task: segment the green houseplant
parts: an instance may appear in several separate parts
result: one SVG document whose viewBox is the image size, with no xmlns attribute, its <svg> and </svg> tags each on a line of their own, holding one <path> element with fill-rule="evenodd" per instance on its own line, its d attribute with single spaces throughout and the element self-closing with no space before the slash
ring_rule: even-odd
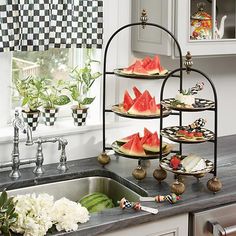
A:
<svg viewBox="0 0 236 236">
<path fill-rule="evenodd" d="M 74 124 L 78 126 L 84 125 L 86 120 L 87 115 L 88 105 L 89 105 L 94 101 L 95 97 L 92 97 L 88 96 L 89 91 L 96 79 L 100 77 L 102 73 L 98 72 L 92 72 L 91 64 L 94 63 L 99 63 L 98 61 L 92 60 L 89 55 L 88 58 L 83 68 L 79 68 L 78 66 L 73 69 L 70 76 L 71 76 L 71 82 L 69 88 L 69 89 L 71 93 L 71 97 L 75 104 L 72 108 L 72 115 L 74 119 Z"/>
<path fill-rule="evenodd" d="M 32 130 L 35 130 L 38 124 L 38 119 L 40 114 L 39 107 L 41 107 L 42 103 L 41 99 L 40 98 L 44 90 L 45 90 L 44 85 L 44 80 L 43 78 L 28 76 L 30 77 L 28 77 L 24 79 L 19 78 L 19 77 L 14 79 L 13 81 L 15 88 L 17 91 L 21 100 L 22 110 L 22 115 L 25 122 L 28 123 Z"/>
<path fill-rule="evenodd" d="M 42 113 L 44 119 L 45 125 L 51 126 L 55 123 L 57 116 L 59 108 L 57 107 L 62 106 L 67 104 L 70 102 L 70 98 L 67 95 L 63 94 L 63 91 L 66 91 L 67 83 L 63 80 L 54 80 L 46 78 L 44 80 L 44 89 L 40 95 L 41 101 L 42 99 L 42 104 L 43 108 Z"/>
</svg>

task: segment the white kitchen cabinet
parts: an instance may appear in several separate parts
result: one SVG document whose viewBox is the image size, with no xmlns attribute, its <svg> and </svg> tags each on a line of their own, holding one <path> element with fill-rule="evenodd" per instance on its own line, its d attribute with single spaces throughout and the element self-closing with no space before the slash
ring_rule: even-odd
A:
<svg viewBox="0 0 236 236">
<path fill-rule="evenodd" d="M 149 26 L 143 29 L 142 26 L 136 26 L 132 28 L 132 43 L 131 43 L 133 51 L 146 53 L 166 55 L 171 55 L 171 51 L 170 38 L 167 33 L 157 28 Z M 171 4 L 171 0 L 132 0 L 132 22 L 140 22 L 140 18 L 142 10 L 145 9 L 148 14 L 148 22 L 155 23 L 161 25 L 171 31 L 171 10 L 172 12 Z"/>
<path fill-rule="evenodd" d="M 190 51 L 193 56 L 231 55 L 236 53 L 236 0 L 183 0 L 179 1 L 171 0 L 132 0 L 132 22 L 140 21 L 139 17 L 143 9 L 146 9 L 148 17 L 148 22 L 151 22 L 159 24 L 165 27 L 173 33 L 177 39 L 182 49 L 183 55 L 186 55 L 187 51 Z M 156 32 L 151 29 L 144 29 L 144 31 L 141 26 L 139 28 L 132 31 L 132 49 L 139 52 L 155 54 L 178 56 L 178 52 L 176 51 L 176 47 L 170 44 L 170 37 L 163 32 Z M 194 39 L 190 38 L 192 32 L 191 27 L 191 16 L 198 11 L 197 5 L 201 2 L 205 3 L 204 11 L 208 13 L 211 17 L 210 21 L 213 26 L 212 30 L 215 24 L 219 30 L 221 24 L 221 20 L 224 15 L 227 16 L 222 25 L 222 29 L 224 29 L 224 34 L 222 38 L 217 37 L 213 30 L 211 39 Z"/>
<path fill-rule="evenodd" d="M 187 214 L 176 215 L 178 216 L 169 217 L 165 219 L 161 219 L 161 220 L 148 223 L 144 223 L 139 225 L 129 227 L 109 233 L 103 233 L 102 236 L 121 236 L 119 235 L 126 236 L 134 235 L 137 236 L 188 236 L 188 214 L 186 213 Z"/>
</svg>

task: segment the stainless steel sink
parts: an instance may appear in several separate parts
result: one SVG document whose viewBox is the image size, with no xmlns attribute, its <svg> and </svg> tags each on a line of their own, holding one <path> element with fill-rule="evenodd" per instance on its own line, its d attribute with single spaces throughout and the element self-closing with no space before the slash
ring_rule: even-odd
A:
<svg viewBox="0 0 236 236">
<path fill-rule="evenodd" d="M 124 197 L 130 201 L 138 201 L 140 195 L 147 196 L 146 192 L 144 190 L 140 189 L 135 185 L 135 191 L 132 190 L 132 183 L 129 182 L 129 187 L 127 187 L 115 180 L 111 178 L 98 176 L 94 176 L 92 177 L 87 177 L 70 180 L 51 183 L 17 189 L 8 191 L 9 195 L 13 196 L 19 194 L 38 193 L 47 193 L 54 196 L 55 200 L 65 197 L 73 201 L 77 201 L 86 195 L 95 192 L 100 192 L 105 194 L 112 199 L 116 206 L 117 201 Z"/>
</svg>

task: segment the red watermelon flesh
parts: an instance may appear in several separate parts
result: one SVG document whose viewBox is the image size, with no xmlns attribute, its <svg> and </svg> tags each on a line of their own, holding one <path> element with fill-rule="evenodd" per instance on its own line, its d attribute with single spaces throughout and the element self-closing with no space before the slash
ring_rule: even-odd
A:
<svg viewBox="0 0 236 236">
<path fill-rule="evenodd" d="M 133 99 L 132 99 L 127 90 L 126 90 L 124 94 L 123 107 L 125 111 L 127 111 L 131 108 L 134 103 Z"/>
<path fill-rule="evenodd" d="M 124 143 L 128 142 L 129 141 L 135 137 L 136 136 L 138 136 L 139 140 L 140 138 L 139 133 L 135 133 L 135 134 L 130 135 L 121 139 L 118 139 L 117 142 Z"/>
<path fill-rule="evenodd" d="M 145 156 L 145 152 L 140 141 L 140 138 L 137 136 L 135 136 L 135 137 L 120 147 L 119 150 L 125 154 L 129 155 L 138 156 Z"/>
<path fill-rule="evenodd" d="M 151 113 L 149 109 L 149 102 L 150 102 L 152 98 L 150 94 L 146 89 L 143 94 L 139 97 L 128 111 L 129 114 L 140 115 L 150 115 Z"/>
<path fill-rule="evenodd" d="M 151 113 L 156 114 L 158 109 L 157 110 L 156 100 L 155 102 L 155 97 L 154 97 L 150 100 L 149 104 L 149 108 Z"/>
<path fill-rule="evenodd" d="M 158 137 L 157 132 L 154 132 L 145 142 L 143 145 L 143 148 L 148 151 L 153 152 L 160 152 L 160 141 Z"/>
<path fill-rule="evenodd" d="M 153 135 L 154 134 L 145 127 L 144 130 L 144 135 L 141 140 L 141 144 L 144 144 L 149 137 Z"/>
<path fill-rule="evenodd" d="M 144 68 L 142 65 L 141 61 L 139 61 L 137 60 L 134 67 L 133 72 L 134 74 L 141 75 L 149 75 L 149 74 Z"/>
<path fill-rule="evenodd" d="M 142 66 L 145 68 L 152 60 L 148 55 L 147 57 L 145 57 L 142 61 Z"/>
<path fill-rule="evenodd" d="M 134 137 L 131 148 L 129 154 L 129 155 L 138 156 L 144 156 L 146 155 L 140 140 L 140 137 L 139 139 L 137 135 L 136 137 Z"/>
<path fill-rule="evenodd" d="M 160 60 L 158 56 L 155 56 L 151 62 L 145 67 L 145 69 L 150 75 L 160 73 Z"/>
<path fill-rule="evenodd" d="M 135 97 L 136 99 L 140 97 L 142 94 L 137 87 L 134 86 L 133 89 L 133 93 L 134 91 Z"/>
<path fill-rule="evenodd" d="M 126 154 L 129 154 L 130 150 L 131 150 L 132 144 L 134 140 L 134 139 L 135 138 L 131 139 L 126 143 L 124 144 L 120 147 L 119 148 L 120 151 Z"/>
<path fill-rule="evenodd" d="M 137 61 L 134 62 L 134 63 L 127 68 L 125 68 L 121 71 L 124 73 L 128 74 L 132 74 L 133 72 L 133 70 Z"/>
</svg>

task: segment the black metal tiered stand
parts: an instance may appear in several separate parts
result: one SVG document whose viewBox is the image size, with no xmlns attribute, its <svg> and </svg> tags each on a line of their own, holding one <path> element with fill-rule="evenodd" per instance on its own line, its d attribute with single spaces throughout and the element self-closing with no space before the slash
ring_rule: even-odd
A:
<svg viewBox="0 0 236 236">
<path fill-rule="evenodd" d="M 157 24 L 151 23 L 147 23 L 147 19 L 146 12 L 143 10 L 141 18 L 140 17 L 141 22 L 124 25 L 124 26 L 115 31 L 109 39 L 105 48 L 104 54 L 103 77 L 103 106 L 102 119 L 103 125 L 102 129 L 103 133 L 103 148 L 102 153 L 98 157 L 98 161 L 103 165 L 107 165 L 110 161 L 110 156 L 105 152 L 114 148 L 106 146 L 106 113 L 113 112 L 113 109 L 106 109 L 105 99 L 106 97 L 106 79 L 107 75 L 112 75 L 123 76 L 112 71 L 107 71 L 107 55 L 109 47 L 112 41 L 117 34 L 125 29 L 136 26 L 142 26 L 143 30 L 147 26 L 154 27 L 158 28 L 166 32 L 174 41 L 177 47 L 179 54 L 179 68 L 171 72 L 167 75 L 159 78 L 164 80 L 164 81 L 161 87 L 160 97 L 160 101 L 164 100 L 163 99 L 163 94 L 164 90 L 167 80 L 171 77 L 179 77 L 179 88 L 182 92 L 183 84 L 183 72 L 186 71 L 189 73 L 191 71 L 199 73 L 209 81 L 212 87 L 214 94 L 215 101 L 215 105 L 214 109 L 210 109 L 215 112 L 215 136 L 214 140 L 210 140 L 214 143 L 214 171 L 213 169 L 214 178 L 208 181 L 208 188 L 214 192 L 218 191 L 220 183 L 216 177 L 217 173 L 217 97 L 215 88 L 212 82 L 207 75 L 200 71 L 195 69 L 191 69 L 191 60 L 186 60 L 185 64 L 186 68 L 183 68 L 183 64 L 182 53 L 180 46 L 177 40 L 172 33 L 165 28 Z M 136 179 L 141 180 L 146 176 L 146 172 L 141 165 L 141 160 L 144 158 L 125 156 L 131 158 L 135 158 L 138 160 L 138 164 L 137 168 L 133 171 L 133 175 Z M 159 181 L 160 181 L 166 178 L 166 171 L 162 168 L 157 169 L 153 172 L 153 176 Z M 153 117 L 156 118 L 160 118 L 160 132 L 163 127 L 163 118 L 165 117 L 163 113 L 164 108 L 161 104 L 161 112 L 159 117 Z M 182 126 L 182 111 L 172 112 L 169 114 L 172 115 L 179 116 L 179 126 Z M 183 184 L 178 182 L 179 186 L 178 187 L 175 182 L 175 187 L 177 186 L 177 191 L 172 191 L 181 194 L 181 189 L 183 189 Z M 182 154 L 182 143 L 180 142 L 178 143 L 179 149 L 178 151 L 170 151 L 173 153 L 178 153 Z M 151 159 L 160 157 L 160 162 L 163 157 L 163 152 L 161 147 L 160 152 L 158 156 L 144 159 Z M 162 148 L 162 136 L 160 136 L 160 144 Z M 149 117 L 143 117 L 140 119 L 146 119 Z M 136 117 L 131 117 L 127 116 L 130 118 L 138 118 Z M 129 77 L 127 75 L 122 77 Z"/>
</svg>

